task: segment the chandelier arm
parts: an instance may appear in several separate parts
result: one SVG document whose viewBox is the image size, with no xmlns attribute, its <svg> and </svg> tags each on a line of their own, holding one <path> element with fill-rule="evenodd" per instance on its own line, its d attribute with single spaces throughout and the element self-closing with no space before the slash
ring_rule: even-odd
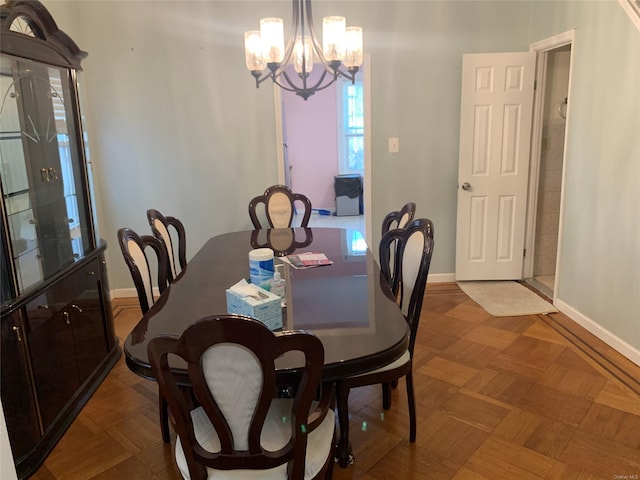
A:
<svg viewBox="0 0 640 480">
<path fill-rule="evenodd" d="M 329 87 L 336 82 L 335 81 L 332 77 L 331 80 L 327 83 L 324 85 L 316 87 L 316 86 L 313 87 L 313 91 L 315 92 L 323 90 Z"/>
<path fill-rule="evenodd" d="M 271 79 L 275 81 L 274 73 L 270 70 L 267 67 L 266 69 L 261 71 L 253 70 L 252 69 L 251 73 L 254 77 L 256 82 L 256 88 L 266 80 Z"/>
<path fill-rule="evenodd" d="M 316 39 L 313 27 L 313 20 L 310 0 L 293 0 L 292 15 L 293 28 L 294 32 L 289 39 L 283 60 L 278 68 L 269 75 L 275 83 L 286 90 L 301 94 L 306 99 L 315 92 L 324 79 L 326 74 L 324 71 L 320 79 L 313 87 L 308 87 L 307 82 L 311 68 L 307 69 L 307 61 L 304 48 L 302 50 L 302 72 L 299 74 L 302 82 L 302 87 L 297 86 L 290 78 L 286 72 L 286 68 L 290 61 L 295 48 L 295 44 L 299 31 L 303 42 L 306 35 L 305 30 L 308 30 L 309 37 L 311 41 L 312 47 L 325 69 L 335 77 L 335 73 L 326 67 L 326 61 Z M 283 82 L 277 81 L 282 75 L 291 88 L 286 87 Z M 334 78 L 327 86 L 335 80 Z"/>
<path fill-rule="evenodd" d="M 355 84 L 355 80 L 357 72 L 359 71 L 359 67 L 353 67 L 344 72 L 344 71 L 340 69 L 336 70 L 336 75 L 344 78 L 349 81 L 353 84 Z"/>
<path fill-rule="evenodd" d="M 325 68 L 326 61 L 315 37 L 312 21 L 310 0 L 307 0 L 305 5 L 305 0 L 292 0 L 292 28 L 293 32 L 288 41 L 282 61 L 278 67 L 269 76 L 275 80 L 282 74 L 286 72 L 287 65 L 291 63 L 291 58 L 294 52 L 296 40 L 299 32 L 303 42 L 305 35 L 305 26 L 309 33 L 313 49 Z M 307 61 L 304 48 L 302 52 L 303 62 L 303 69 L 302 73 L 303 87 L 306 90 L 306 79 L 312 69 L 307 69 Z M 291 84 L 289 79 L 286 80 Z"/>
<path fill-rule="evenodd" d="M 303 83 L 301 88 L 295 84 L 293 80 L 289 76 L 285 70 L 282 75 L 292 90 L 288 91 L 306 91 L 308 90 L 313 91 L 320 90 L 325 88 L 335 81 L 333 79 L 326 85 L 320 88 L 320 86 L 325 79 L 327 72 L 323 71 L 319 79 L 313 86 L 309 87 L 307 85 L 307 78 L 302 78 Z M 281 83 L 277 82 L 276 83 L 282 87 Z"/>
<path fill-rule="evenodd" d="M 298 92 L 311 92 L 309 95 L 313 94 L 312 93 L 311 90 L 305 88 L 301 88 L 293 84 L 288 82 L 290 86 L 288 86 L 285 84 L 279 81 L 280 76 L 274 80 L 275 84 L 284 90 L 287 91 L 298 94 Z"/>
<path fill-rule="evenodd" d="M 294 0 L 292 3 L 292 26 L 293 32 L 288 41 L 282 61 L 279 66 L 278 69 L 273 72 L 274 76 L 274 79 L 282 73 L 290 62 L 294 49 L 299 28 L 300 22 L 300 0 Z"/>
<path fill-rule="evenodd" d="M 315 34 L 314 24 L 312 11 L 311 0 L 298 0 L 300 1 L 304 1 L 305 9 L 307 13 L 307 21 L 309 30 L 309 34 L 312 42 L 312 46 L 314 51 L 320 62 L 324 68 L 329 64 L 324 55 L 322 46 L 319 43 Z"/>
<path fill-rule="evenodd" d="M 305 79 L 303 79 L 303 87 L 301 88 L 293 83 L 285 71 L 282 75 L 290 86 L 286 85 L 274 78 L 274 83 L 286 91 L 292 92 L 306 100 L 317 91 L 324 90 L 336 82 L 332 75 L 326 84 L 322 85 L 321 84 L 329 72 L 323 71 L 319 80 L 311 87 L 307 87 Z"/>
</svg>

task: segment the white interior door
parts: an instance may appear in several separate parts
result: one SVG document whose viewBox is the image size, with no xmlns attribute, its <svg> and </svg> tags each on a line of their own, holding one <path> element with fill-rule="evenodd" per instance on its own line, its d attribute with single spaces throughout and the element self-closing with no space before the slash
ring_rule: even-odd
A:
<svg viewBox="0 0 640 480">
<path fill-rule="evenodd" d="M 522 278 L 531 128 L 535 66 L 535 52 L 515 53 L 468 54 L 463 56 L 460 141 L 456 255 L 456 280 L 505 280 Z"/>
</svg>

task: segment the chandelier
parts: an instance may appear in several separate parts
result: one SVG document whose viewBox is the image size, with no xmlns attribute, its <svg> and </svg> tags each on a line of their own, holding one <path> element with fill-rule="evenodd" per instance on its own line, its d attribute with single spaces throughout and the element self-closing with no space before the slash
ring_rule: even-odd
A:
<svg viewBox="0 0 640 480">
<path fill-rule="evenodd" d="M 338 16 L 323 17 L 323 40 L 321 46 L 314 32 L 311 0 L 293 0 L 292 17 L 292 33 L 285 48 L 283 22 L 282 18 L 265 18 L 260 20 L 260 31 L 245 31 L 245 52 L 246 66 L 256 80 L 256 89 L 264 81 L 269 78 L 282 89 L 293 92 L 305 100 L 316 92 L 327 88 L 340 77 L 347 79 L 354 83 L 356 74 L 363 61 L 362 38 L 362 27 L 346 27 L 346 18 Z M 318 80 L 311 81 L 309 76 L 315 64 L 319 64 L 323 70 Z M 287 72 L 287 65 L 292 65 L 298 77 Z"/>
</svg>

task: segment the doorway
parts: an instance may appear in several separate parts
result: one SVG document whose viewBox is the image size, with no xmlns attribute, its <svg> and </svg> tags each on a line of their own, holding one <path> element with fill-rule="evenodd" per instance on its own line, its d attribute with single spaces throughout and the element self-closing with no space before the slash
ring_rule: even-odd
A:
<svg viewBox="0 0 640 480">
<path fill-rule="evenodd" d="M 568 112 L 573 31 L 532 45 L 532 50 L 537 51 L 537 85 L 534 106 L 534 119 L 532 141 L 531 171 L 529 185 L 529 206 L 528 210 L 526 248 L 523 276 L 525 281 L 541 293 L 554 301 L 557 296 L 558 260 L 561 231 L 562 194 L 566 136 L 566 124 Z"/>
<path fill-rule="evenodd" d="M 278 150 L 278 182 L 289 185 L 293 190 L 303 193 L 311 199 L 314 210 L 310 223 L 311 227 L 315 223 L 326 225 L 336 223 L 340 226 L 351 223 L 369 239 L 371 234 L 369 230 L 370 204 L 370 81 L 369 55 L 365 55 L 364 63 L 358 75 L 361 79 L 364 105 L 364 132 L 360 134 L 364 145 L 364 171 L 360 174 L 363 178 L 363 194 L 362 203 L 364 214 L 338 217 L 331 215 L 336 209 L 334 182 L 334 176 L 343 173 L 354 173 L 340 170 L 338 152 L 340 145 L 338 134 L 339 130 L 338 103 L 340 96 L 336 90 L 337 82 L 326 89 L 318 92 L 305 101 L 291 93 L 275 87 L 276 137 L 277 144 L 281 146 Z"/>
<path fill-rule="evenodd" d="M 510 54 L 475 54 L 462 57 L 473 74 L 463 73 L 458 208 L 455 275 L 457 280 L 526 280 L 555 302 L 560 274 L 558 254 L 561 250 L 565 145 L 567 133 L 565 127 L 569 112 L 572 43 L 576 32 L 572 30 L 531 45 L 529 55 L 531 62 L 529 68 L 520 68 L 511 60 L 507 66 L 509 82 L 493 79 L 492 61 L 499 63 Z M 501 116 L 498 120 L 512 119 L 511 124 L 520 126 L 521 141 L 513 140 L 509 144 L 528 147 L 518 150 L 519 156 L 514 168 L 504 168 L 504 161 L 492 169 L 487 167 L 492 159 L 490 144 L 504 145 L 503 133 L 517 130 L 504 127 L 500 121 L 491 121 L 489 100 L 475 98 L 486 92 L 499 92 L 502 85 L 520 86 L 519 77 L 530 83 L 529 98 L 518 103 L 511 100 L 496 110 L 497 114 L 515 109 L 519 115 Z M 506 191 L 496 201 L 494 197 L 505 182 L 486 182 L 491 171 L 506 173 L 510 179 L 522 177 L 523 184 L 518 183 L 518 190 Z M 530 120 L 529 127 L 522 124 L 514 119 Z M 523 87 L 511 89 L 520 92 L 527 90 Z M 523 205 L 517 213 L 512 206 Z M 478 108 L 472 108 L 474 100 L 478 100 Z M 499 142 L 492 136 L 497 131 Z M 525 72 L 521 78 L 517 72 Z"/>
</svg>

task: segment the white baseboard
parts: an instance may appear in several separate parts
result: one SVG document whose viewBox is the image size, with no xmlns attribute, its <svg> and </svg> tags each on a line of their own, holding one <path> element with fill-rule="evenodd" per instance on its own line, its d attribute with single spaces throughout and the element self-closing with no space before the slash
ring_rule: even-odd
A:
<svg viewBox="0 0 640 480">
<path fill-rule="evenodd" d="M 560 311 L 601 340 L 634 363 L 640 366 L 640 351 L 633 347 L 583 314 L 560 299 L 556 299 L 554 304 Z"/>
<path fill-rule="evenodd" d="M 448 283 L 455 282 L 455 274 L 453 273 L 447 273 L 443 274 L 429 274 L 428 276 L 427 283 Z"/>
<path fill-rule="evenodd" d="M 123 289 L 112 289 L 110 292 L 111 299 L 120 298 L 138 298 L 137 290 L 134 288 L 125 288 Z M 159 295 L 158 289 L 154 287 L 154 295 Z"/>
</svg>

